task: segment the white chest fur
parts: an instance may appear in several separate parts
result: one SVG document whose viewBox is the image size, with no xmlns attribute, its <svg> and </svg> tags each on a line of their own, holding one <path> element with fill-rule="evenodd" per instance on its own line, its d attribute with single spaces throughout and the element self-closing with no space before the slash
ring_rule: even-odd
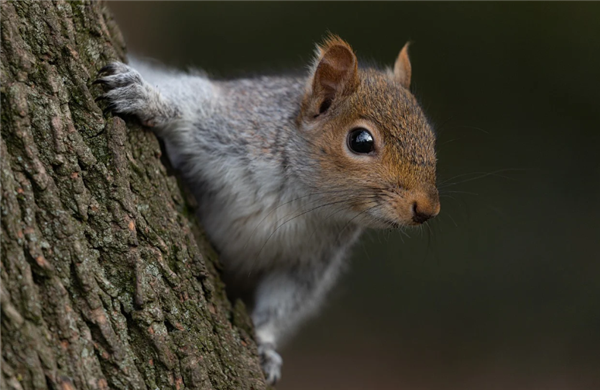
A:
<svg viewBox="0 0 600 390">
<path fill-rule="evenodd" d="M 353 225 L 333 221 L 329 216 L 336 211 L 330 207 L 323 207 L 322 200 L 310 195 L 300 193 L 289 189 L 285 191 L 276 183 L 259 186 L 255 183 L 255 191 L 235 191 L 235 187 L 224 184 L 219 192 L 200 197 L 200 208 L 199 212 L 202 223 L 220 253 L 222 261 L 226 268 L 242 273 L 248 273 L 281 266 L 291 266 L 319 261 L 327 261 L 343 248 L 349 247 L 358 236 L 360 229 Z"/>
</svg>

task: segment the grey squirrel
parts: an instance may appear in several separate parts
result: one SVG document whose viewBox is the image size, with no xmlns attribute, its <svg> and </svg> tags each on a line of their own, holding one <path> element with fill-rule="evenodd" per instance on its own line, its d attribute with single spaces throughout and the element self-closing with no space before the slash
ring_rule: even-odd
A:
<svg viewBox="0 0 600 390">
<path fill-rule="evenodd" d="M 411 68 L 406 45 L 400 52 L 393 69 L 362 68 L 349 44 L 336 36 L 329 36 L 317 49 L 316 58 L 304 77 L 280 76 L 214 81 L 203 75 L 192 75 L 150 66 L 144 63 L 111 63 L 102 69 L 96 82 L 104 85 L 107 109 L 116 114 L 133 115 L 162 138 L 173 166 L 180 171 L 198 201 L 198 217 L 220 255 L 228 288 L 239 292 L 251 309 L 261 363 L 268 383 L 273 384 L 280 378 L 282 359 L 275 349 L 300 322 L 316 310 L 338 276 L 349 250 L 365 228 L 390 228 L 421 224 L 439 213 L 440 207 L 436 181 L 435 135 L 415 98 L 410 92 Z"/>
</svg>

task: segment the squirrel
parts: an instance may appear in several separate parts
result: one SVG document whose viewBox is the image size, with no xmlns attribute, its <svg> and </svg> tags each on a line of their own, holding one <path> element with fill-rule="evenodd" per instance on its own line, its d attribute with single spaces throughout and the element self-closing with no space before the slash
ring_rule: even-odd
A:
<svg viewBox="0 0 600 390">
<path fill-rule="evenodd" d="M 410 92 L 411 72 L 407 43 L 400 52 L 393 68 L 361 67 L 350 44 L 332 34 L 317 47 L 315 59 L 304 76 L 265 76 L 218 81 L 201 74 L 189 74 L 130 60 L 131 66 L 116 61 L 102 68 L 95 82 L 103 85 L 107 110 L 119 115 L 133 116 L 163 139 L 171 163 L 182 175 L 198 202 L 198 217 L 210 240 L 219 253 L 228 290 L 237 291 L 250 308 L 261 363 L 267 383 L 273 384 L 281 377 L 282 358 L 275 349 L 298 325 L 318 308 L 343 267 L 345 258 L 365 228 L 387 229 L 421 224 L 440 213 L 440 204 L 436 181 L 435 135 L 416 99 Z"/>
</svg>

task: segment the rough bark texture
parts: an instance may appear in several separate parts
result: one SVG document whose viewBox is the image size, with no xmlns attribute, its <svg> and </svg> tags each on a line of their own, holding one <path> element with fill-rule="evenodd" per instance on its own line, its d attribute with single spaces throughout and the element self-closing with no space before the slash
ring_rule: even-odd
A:
<svg viewBox="0 0 600 390">
<path fill-rule="evenodd" d="M 2 1 L 1 104 L 1 135 L 2 231 L 1 242 L 2 368 L 1 389 L 139 389 L 144 388 L 265 389 L 247 314 L 241 304 L 231 308 L 217 274 L 215 254 L 200 233 L 175 179 L 169 176 L 160 161 L 160 146 L 153 134 L 104 114 L 93 100 L 102 92 L 91 84 L 99 68 L 111 60 L 124 58 L 124 45 L 118 29 L 102 3 L 64 2 Z"/>
</svg>

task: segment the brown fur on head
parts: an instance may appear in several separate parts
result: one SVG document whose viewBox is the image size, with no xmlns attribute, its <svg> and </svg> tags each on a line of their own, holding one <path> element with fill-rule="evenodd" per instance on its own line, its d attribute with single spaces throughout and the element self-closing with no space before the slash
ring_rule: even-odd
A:
<svg viewBox="0 0 600 390">
<path fill-rule="evenodd" d="M 368 68 L 359 68 L 357 58 L 349 45 L 337 36 L 330 36 L 318 49 L 318 54 L 308 82 L 298 121 L 302 135 L 310 146 L 310 154 L 318 158 L 316 180 L 326 186 L 335 197 L 345 196 L 350 210 L 354 213 L 357 222 L 373 227 L 386 227 L 404 225 L 417 225 L 438 214 L 440 208 L 438 192 L 435 185 L 436 175 L 435 136 L 418 103 L 408 89 L 410 85 L 411 69 L 406 44 L 399 55 L 393 70 L 384 71 Z M 366 129 L 372 136 L 374 150 L 367 153 L 352 151 L 352 145 L 358 145 L 349 141 L 350 133 L 357 128 Z M 354 134 L 366 134 L 357 129 Z"/>
</svg>

